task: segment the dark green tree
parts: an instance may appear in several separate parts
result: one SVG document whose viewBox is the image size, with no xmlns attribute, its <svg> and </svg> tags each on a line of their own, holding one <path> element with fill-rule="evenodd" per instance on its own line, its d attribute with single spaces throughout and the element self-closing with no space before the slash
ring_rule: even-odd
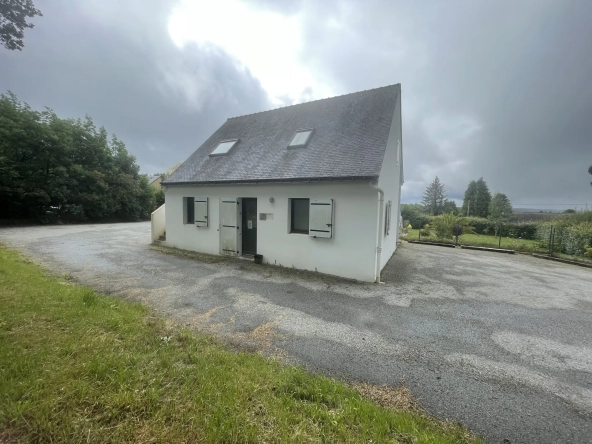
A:
<svg viewBox="0 0 592 444">
<path fill-rule="evenodd" d="M 437 175 L 434 180 L 426 189 L 421 203 L 428 214 L 436 216 L 443 212 L 444 204 L 446 200 L 446 194 L 444 185 L 440 181 Z"/>
<path fill-rule="evenodd" d="M 501 193 L 496 193 L 493 197 L 490 203 L 489 211 L 489 215 L 492 220 L 500 220 L 505 218 L 509 218 L 513 213 L 513 209 L 511 203 L 509 199 L 505 194 Z"/>
<path fill-rule="evenodd" d="M 50 109 L 39 112 L 22 103 L 12 94 L 0 95 L 0 200 L 3 204 L 0 208 L 0 218 L 45 221 L 57 220 L 70 221 L 134 221 L 148 218 L 154 204 L 154 194 L 148 185 L 146 177 L 140 174 L 134 157 L 128 153 L 123 142 L 114 137 L 109 141 L 108 132 L 103 128 L 97 128 L 89 116 L 83 120 L 61 119 Z"/>
<path fill-rule="evenodd" d="M 505 194 L 501 193 L 496 193 L 491 200 L 489 210 L 489 219 L 494 222 L 495 233 L 497 236 L 499 227 L 502 222 L 507 220 L 511 217 L 513 213 L 513 209 L 511 203 L 509 199 Z"/>
<path fill-rule="evenodd" d="M 489 207 L 492 197 L 487 185 L 482 177 L 476 181 L 476 192 L 475 199 L 474 212 L 472 208 L 471 211 L 471 215 L 478 217 L 486 218 L 489 213 Z M 471 203 L 471 208 L 474 206 Z"/>
<path fill-rule="evenodd" d="M 442 213 L 446 214 L 453 213 L 453 215 L 458 215 L 459 211 L 455 201 L 446 199 L 444 203 L 442 211 Z"/>
<path fill-rule="evenodd" d="M 24 30 L 28 28 L 34 28 L 33 24 L 27 21 L 28 18 L 32 18 L 36 16 L 42 16 L 41 12 L 33 4 L 32 0 L 0 0 L 0 43 L 6 48 L 10 50 L 21 50 L 24 46 L 23 40 L 24 36 Z"/>
<path fill-rule="evenodd" d="M 462 213 L 466 216 L 470 216 L 474 214 L 474 208 L 476 201 L 477 189 L 476 180 L 471 180 L 465 192 L 463 202 L 462 209 Z M 470 209 L 472 205 L 472 210 Z"/>
<path fill-rule="evenodd" d="M 155 209 L 159 207 L 165 203 L 165 199 L 164 190 L 161 186 L 157 189 L 153 189 L 155 201 L 154 204 Z M 165 181 L 183 162 L 178 162 L 167 169 L 165 173 L 162 173 L 156 174 L 161 177 L 162 181 Z"/>
</svg>

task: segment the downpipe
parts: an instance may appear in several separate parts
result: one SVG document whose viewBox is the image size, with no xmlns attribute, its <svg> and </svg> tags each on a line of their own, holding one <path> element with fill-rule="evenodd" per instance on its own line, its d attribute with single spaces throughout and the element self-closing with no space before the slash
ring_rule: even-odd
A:
<svg viewBox="0 0 592 444">
<path fill-rule="evenodd" d="M 381 259 L 382 245 L 384 226 L 384 191 L 375 183 L 372 182 L 368 185 L 373 189 L 378 191 L 378 224 L 377 243 L 376 247 L 375 272 L 375 283 L 381 283 L 380 277 L 381 269 Z"/>
</svg>

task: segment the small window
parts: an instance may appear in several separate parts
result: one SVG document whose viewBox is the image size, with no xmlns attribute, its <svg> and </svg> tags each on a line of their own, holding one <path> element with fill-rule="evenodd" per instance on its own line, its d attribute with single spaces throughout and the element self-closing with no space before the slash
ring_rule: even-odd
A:
<svg viewBox="0 0 592 444">
<path fill-rule="evenodd" d="M 290 233 L 309 234 L 309 216 L 310 200 L 302 198 L 297 198 L 295 199 L 290 199 L 290 221 L 291 219 Z"/>
<path fill-rule="evenodd" d="M 183 197 L 183 211 L 184 215 L 183 219 L 185 224 L 194 224 L 195 222 L 194 213 L 195 197 Z"/>
<path fill-rule="evenodd" d="M 298 147 L 305 146 L 308 142 L 310 138 L 313 131 L 313 129 L 305 129 L 301 130 L 298 130 L 289 145 L 289 147 Z"/>
<path fill-rule="evenodd" d="M 237 139 L 233 139 L 235 140 L 229 140 L 220 142 L 213 152 L 209 155 L 212 156 L 223 155 L 228 153 L 237 144 L 239 140 Z"/>
</svg>

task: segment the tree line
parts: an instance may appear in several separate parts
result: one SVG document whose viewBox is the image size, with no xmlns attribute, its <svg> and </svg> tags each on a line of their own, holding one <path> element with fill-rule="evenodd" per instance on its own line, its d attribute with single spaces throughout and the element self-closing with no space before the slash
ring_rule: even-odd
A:
<svg viewBox="0 0 592 444">
<path fill-rule="evenodd" d="M 10 93 L 0 95 L 0 203 L 0 219 L 21 220 L 78 222 L 83 221 L 134 221 L 148 219 L 155 204 L 155 193 L 149 185 L 147 176 L 139 173 L 139 167 L 134 156 L 128 153 L 124 143 L 114 135 L 110 137 L 104 127 L 97 128 L 90 117 L 83 119 L 61 119 L 50 109 L 40 112 L 19 101 L 15 95 Z"/>
<path fill-rule="evenodd" d="M 509 217 L 513 212 L 511 203 L 508 197 L 502 193 L 496 193 L 492 196 L 486 182 L 482 177 L 477 180 L 471 180 L 465 192 L 462 207 L 459 211 L 455 202 L 447 199 L 445 188 L 444 184 L 436 176 L 432 183 L 425 190 L 420 207 L 416 207 L 417 209 L 421 208 L 424 213 L 432 216 L 436 216 L 449 213 L 458 214 L 469 217 L 492 218 Z"/>
</svg>

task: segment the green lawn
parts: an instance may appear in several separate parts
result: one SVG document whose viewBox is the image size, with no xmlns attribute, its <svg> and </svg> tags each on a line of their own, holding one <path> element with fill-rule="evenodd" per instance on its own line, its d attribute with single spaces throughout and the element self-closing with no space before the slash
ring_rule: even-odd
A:
<svg viewBox="0 0 592 444">
<path fill-rule="evenodd" d="M 359 392 L 336 381 L 253 354 L 232 351 L 210 336 L 197 335 L 159 319 L 147 308 L 102 295 L 64 279 L 47 276 L 43 270 L 18 254 L 0 245 L 0 442 L 230 442 L 372 442 L 441 443 L 481 442 L 459 427 L 431 419 L 420 413 L 383 408 L 362 397 Z"/>
<path fill-rule="evenodd" d="M 501 244 L 501 248 L 529 252 L 544 252 L 544 248 L 542 248 L 539 241 L 518 239 L 505 237 L 502 237 Z M 459 237 L 459 245 L 463 245 L 478 246 L 498 248 L 499 244 L 499 238 L 491 235 L 466 234 Z M 418 240 L 419 233 L 419 229 L 410 229 L 406 237 L 402 238 L 409 240 Z M 422 240 L 436 241 L 435 237 L 424 238 L 422 235 Z M 447 242 L 454 242 L 452 239 Z"/>
</svg>

